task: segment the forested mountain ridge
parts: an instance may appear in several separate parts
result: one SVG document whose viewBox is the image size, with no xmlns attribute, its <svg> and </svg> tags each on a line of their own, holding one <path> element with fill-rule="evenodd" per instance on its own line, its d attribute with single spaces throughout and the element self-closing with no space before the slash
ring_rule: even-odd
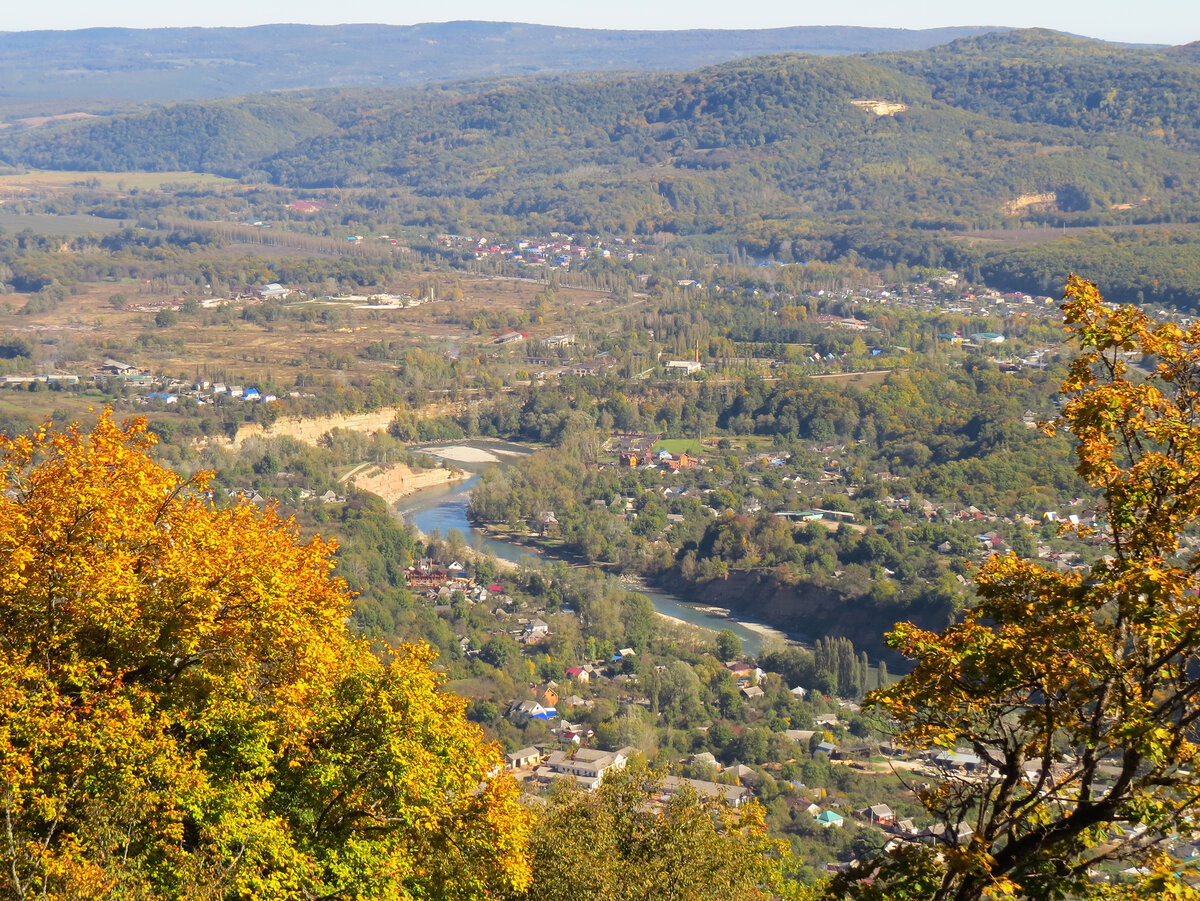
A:
<svg viewBox="0 0 1200 901">
<path fill-rule="evenodd" d="M 1129 48 L 1098 42 L 1086 42 L 1048 31 L 1030 30 L 1003 34 L 988 34 L 964 39 L 916 53 L 887 54 L 877 61 L 923 79 L 930 87 L 932 97 L 953 106 L 1018 123 L 1043 123 L 1081 129 L 1092 134 L 1117 131 L 1195 150 L 1200 146 L 1200 93 L 1196 89 L 1197 57 L 1195 44 L 1162 50 Z"/>
<path fill-rule="evenodd" d="M 288 98 L 258 97 L 232 103 L 184 103 L 139 114 L 84 120 L 84 124 L 57 132 L 31 132 L 35 139 L 26 144 L 42 168 L 73 168 L 81 163 L 88 170 L 131 171 L 171 171 L 182 170 L 221 173 L 243 172 L 262 158 L 295 145 L 297 141 L 335 130 L 337 126 L 305 105 Z"/>
<path fill-rule="evenodd" d="M 833 54 L 919 49 L 987 30 L 978 26 L 918 30 L 828 26 L 810 26 L 770 29 L 649 31 L 566 28 L 514 23 L 461 21 L 404 26 L 365 24 L 331 26 L 269 25 L 246 28 L 99 28 L 70 31 L 0 32 L 0 107 L 61 100 L 79 102 L 81 98 L 110 102 L 181 100 L 304 88 L 405 85 L 487 76 L 610 70 L 688 69 L 737 58 L 782 52 Z"/>
<path fill-rule="evenodd" d="M 1191 217 L 1200 210 L 1194 110 L 1200 110 L 1200 65 L 1158 50 L 1128 49 L 1036 30 L 962 39 L 945 48 L 915 53 L 849 57 L 775 55 L 682 73 L 598 74 L 449 83 L 416 89 L 334 90 L 180 104 L 140 114 L 61 123 L 0 136 L 0 159 L 15 165 L 68 169 L 194 169 L 297 188 L 397 189 L 443 203 L 464 228 L 508 218 L 595 232 L 625 228 L 681 234 L 710 231 L 736 221 L 836 216 L 849 222 L 873 219 L 924 228 L 997 227 L 1018 216 L 1058 224 L 1119 224 Z"/>
</svg>

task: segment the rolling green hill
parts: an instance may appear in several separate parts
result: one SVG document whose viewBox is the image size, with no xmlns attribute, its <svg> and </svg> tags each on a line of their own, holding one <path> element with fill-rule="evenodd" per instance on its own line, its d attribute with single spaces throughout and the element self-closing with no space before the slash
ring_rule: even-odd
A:
<svg viewBox="0 0 1200 901">
<path fill-rule="evenodd" d="M 952 106 L 1019 123 L 1041 123 L 1081 129 L 1092 134 L 1118 133 L 1130 134 L 1168 146 L 1200 149 L 1200 94 L 1197 90 L 1197 55 L 1193 46 L 1164 50 L 1140 50 L 1069 38 L 1052 32 L 1031 30 L 966 38 L 918 53 L 884 55 L 879 62 L 925 80 L 934 98 Z"/>
</svg>

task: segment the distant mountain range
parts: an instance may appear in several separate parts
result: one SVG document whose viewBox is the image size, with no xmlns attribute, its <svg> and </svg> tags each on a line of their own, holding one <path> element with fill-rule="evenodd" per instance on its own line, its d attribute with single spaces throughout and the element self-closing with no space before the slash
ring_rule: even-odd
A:
<svg viewBox="0 0 1200 901">
<path fill-rule="evenodd" d="M 205 98 L 284 90 L 347 87 L 401 86 L 467 78 L 602 71 L 687 70 L 744 57 L 790 52 L 830 55 L 923 49 L 995 29 L 968 27 L 917 30 L 833 26 L 742 30 L 631 31 L 567 28 L 509 23 L 465 21 L 411 26 L 359 25 L 326 26 L 276 25 L 242 28 L 91 29 L 72 31 L 0 32 L 0 110 L 31 115 L 108 104 Z"/>
</svg>

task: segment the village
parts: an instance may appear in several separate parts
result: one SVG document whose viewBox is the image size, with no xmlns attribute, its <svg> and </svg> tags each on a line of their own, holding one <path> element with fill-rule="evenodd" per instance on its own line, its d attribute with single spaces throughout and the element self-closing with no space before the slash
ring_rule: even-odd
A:
<svg viewBox="0 0 1200 901">
<path fill-rule="evenodd" d="M 997 778 L 995 767 L 968 748 L 910 751 L 891 742 L 885 726 L 864 716 L 856 699 L 824 694 L 802 685 L 789 685 L 784 675 L 741 655 L 721 662 L 708 654 L 674 655 L 660 634 L 642 647 L 613 648 L 609 655 L 567 666 L 549 660 L 562 648 L 555 641 L 555 629 L 578 630 L 578 613 L 565 605 L 554 611 L 531 600 L 517 582 L 511 590 L 493 580 L 485 587 L 468 575 L 471 567 L 455 560 L 443 565 L 425 557 L 409 570 L 409 583 L 448 624 L 496 622 L 479 647 L 465 634 L 458 637 L 464 667 L 477 660 L 523 670 L 522 660 L 559 676 L 525 684 L 491 725 L 507 744 L 506 767 L 533 799 L 542 798 L 555 782 L 566 779 L 590 791 L 637 759 L 666 768 L 653 803 L 664 804 L 678 791 L 688 791 L 738 807 L 752 800 L 764 804 L 787 832 L 818 836 L 835 831 L 875 830 L 886 843 L 967 844 L 973 832 L 964 822 L 954 834 L 924 818 L 908 786 L 935 779 L 966 783 Z M 717 719 L 702 717 L 703 702 L 681 721 L 667 696 L 685 666 L 699 685 L 718 684 L 715 695 L 736 692 L 736 700 L 723 699 Z M 1050 793 L 1069 776 L 1070 760 L 1043 770 L 1039 761 L 1029 761 L 1024 779 Z M 614 729 L 613 723 L 633 718 L 645 723 L 665 720 L 677 737 L 665 748 L 648 731 Z M 500 660 L 493 644 L 499 635 L 512 640 L 520 651 L 517 660 Z M 1193 856 L 1197 848 L 1181 837 L 1173 853 L 1180 857 Z M 849 863 L 830 858 L 823 866 L 830 871 L 844 869 Z"/>
</svg>

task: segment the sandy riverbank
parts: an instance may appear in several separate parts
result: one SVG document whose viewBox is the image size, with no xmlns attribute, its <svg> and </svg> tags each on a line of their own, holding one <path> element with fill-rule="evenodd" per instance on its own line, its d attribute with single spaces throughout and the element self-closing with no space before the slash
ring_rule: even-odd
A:
<svg viewBox="0 0 1200 901">
<path fill-rule="evenodd" d="M 660 618 L 676 625 L 709 633 L 716 634 L 718 630 L 705 626 L 689 622 L 681 618 L 677 617 L 655 610 L 655 615 Z"/>
<path fill-rule="evenodd" d="M 766 638 L 769 637 L 774 637 L 785 643 L 795 643 L 790 640 L 785 633 L 777 629 L 764 624 L 750 621 L 736 620 L 732 620 L 739 625 Z"/>
<path fill-rule="evenodd" d="M 450 446 L 422 448 L 422 452 L 448 460 L 456 462 L 477 464 L 484 463 L 498 463 L 501 459 L 491 451 L 464 445 L 452 445 Z"/>
</svg>

